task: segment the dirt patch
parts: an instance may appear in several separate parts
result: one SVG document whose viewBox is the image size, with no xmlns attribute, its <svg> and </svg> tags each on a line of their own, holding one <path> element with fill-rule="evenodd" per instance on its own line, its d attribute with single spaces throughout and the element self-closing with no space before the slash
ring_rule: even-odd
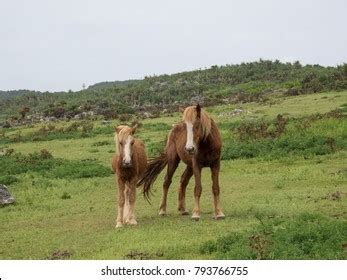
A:
<svg viewBox="0 0 347 280">
<path fill-rule="evenodd" d="M 132 250 L 132 251 L 125 255 L 125 258 L 133 260 L 143 260 L 156 259 L 163 256 L 164 255 L 162 251 L 158 251 L 153 254 L 143 251 Z"/>
<path fill-rule="evenodd" d="M 271 245 L 271 241 L 270 241 L 263 235 L 253 235 L 249 237 L 249 241 L 250 241 L 249 245 L 252 249 L 257 255 L 257 259 L 267 259 L 269 254 L 269 245 Z"/>
<path fill-rule="evenodd" d="M 319 198 L 315 198 L 313 201 L 316 203 L 320 200 L 326 200 L 337 201 L 341 201 L 343 197 L 347 195 L 347 193 L 342 192 L 338 191 L 331 193 L 329 193 L 324 196 Z M 311 196 L 307 196 L 308 199 L 311 199 Z"/>
<path fill-rule="evenodd" d="M 334 201 L 339 201 L 341 200 L 343 195 L 345 195 L 345 194 L 339 191 L 337 191 L 332 193 L 325 195 L 327 196 L 325 196 L 320 199 L 326 199 Z"/>
<path fill-rule="evenodd" d="M 48 257 L 47 258 L 47 259 L 52 260 L 59 260 L 66 259 L 72 256 L 72 253 L 66 250 L 63 251 L 59 250 L 54 252 Z"/>
</svg>

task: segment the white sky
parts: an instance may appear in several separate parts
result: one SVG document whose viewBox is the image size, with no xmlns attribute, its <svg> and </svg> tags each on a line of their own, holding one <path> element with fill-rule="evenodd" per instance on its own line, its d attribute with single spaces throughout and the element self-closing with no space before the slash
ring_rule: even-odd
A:
<svg viewBox="0 0 347 280">
<path fill-rule="evenodd" d="M 56 91 L 81 89 L 82 84 L 90 85 L 96 82 L 142 78 L 146 75 L 172 73 L 217 65 L 233 64 L 262 59 L 279 59 L 283 61 L 292 61 L 299 60 L 303 63 L 329 65 L 336 65 L 347 61 L 347 25 L 346 20 L 347 0 L 252 0 L 141 0 L 135 1 L 99 0 L 0 0 L 0 90 L 19 89 L 28 89 Z"/>
</svg>

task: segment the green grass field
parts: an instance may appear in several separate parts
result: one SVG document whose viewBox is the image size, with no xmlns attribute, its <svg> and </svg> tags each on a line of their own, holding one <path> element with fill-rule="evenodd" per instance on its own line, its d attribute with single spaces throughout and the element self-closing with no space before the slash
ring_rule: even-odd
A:
<svg viewBox="0 0 347 280">
<path fill-rule="evenodd" d="M 268 103 L 246 103 L 239 105 L 222 105 L 206 109 L 220 126 L 225 146 L 220 177 L 221 191 L 221 202 L 226 218 L 221 221 L 212 220 L 212 194 L 209 170 L 203 170 L 202 216 L 200 222 L 192 222 L 189 216 L 179 216 L 177 209 L 178 182 L 183 170 L 182 163 L 176 172 L 169 192 L 167 217 L 159 217 L 157 212 L 161 194 L 162 174 L 154 185 L 154 195 L 149 205 L 138 190 L 136 209 L 138 226 L 115 229 L 117 187 L 109 164 L 114 151 L 113 133 L 95 121 L 93 130 L 101 132 L 81 137 L 71 134 L 52 134 L 51 141 L 29 141 L 42 124 L 33 127 L 2 130 L 0 145 L 1 150 L 14 149 L 13 155 L 0 157 L 0 179 L 7 180 L 11 192 L 17 201 L 16 205 L 0 208 L 0 259 L 45 259 L 56 258 L 79 259 L 277 259 L 346 259 L 347 235 L 347 124 L 346 117 L 347 91 L 287 97 L 273 96 Z M 178 113 L 170 117 L 144 120 L 136 136 L 144 140 L 151 156 L 163 145 L 168 129 L 181 118 Z M 45 149 L 53 155 L 53 159 L 38 159 L 27 155 Z M 275 119 L 279 113 L 289 119 L 284 131 L 279 131 Z M 188 185 L 187 202 L 188 209 L 192 210 L 194 178 Z M 244 111 L 240 116 L 230 117 L 227 113 L 241 106 Z M 268 123 L 265 137 L 259 135 L 259 122 Z M 245 124 L 251 124 L 252 131 L 241 131 Z M 16 142 L 12 139 L 20 131 L 22 138 Z M 70 123 L 61 123 L 54 126 L 66 127 Z M 326 114 L 338 108 L 339 114 Z"/>
</svg>

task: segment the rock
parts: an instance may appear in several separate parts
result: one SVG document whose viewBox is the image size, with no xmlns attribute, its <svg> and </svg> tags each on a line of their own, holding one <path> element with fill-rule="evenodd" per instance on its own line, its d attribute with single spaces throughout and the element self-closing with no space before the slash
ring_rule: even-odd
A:
<svg viewBox="0 0 347 280">
<path fill-rule="evenodd" d="M 202 96 L 194 96 L 190 99 L 190 103 L 193 104 L 200 104 L 200 105 L 204 103 L 204 97 Z"/>
<path fill-rule="evenodd" d="M 250 111 L 246 111 L 241 108 L 237 108 L 233 110 L 234 111 L 219 114 L 219 117 L 227 116 L 231 117 L 238 116 L 244 113 L 248 114 L 252 114 L 251 113 Z"/>
<path fill-rule="evenodd" d="M 152 114 L 148 112 L 144 112 L 143 115 L 144 118 L 150 118 L 154 116 Z"/>
<path fill-rule="evenodd" d="M 4 206 L 15 203 L 15 199 L 13 198 L 8 190 L 8 189 L 5 185 L 1 184 L 0 185 L 0 206 Z"/>
</svg>

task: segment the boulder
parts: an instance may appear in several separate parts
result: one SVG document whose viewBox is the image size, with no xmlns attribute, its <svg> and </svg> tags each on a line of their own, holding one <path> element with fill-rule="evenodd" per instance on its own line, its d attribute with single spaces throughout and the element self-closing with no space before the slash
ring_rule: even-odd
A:
<svg viewBox="0 0 347 280">
<path fill-rule="evenodd" d="M 15 199 L 13 198 L 8 190 L 8 189 L 5 185 L 1 184 L 0 185 L 0 206 L 4 206 L 15 203 Z"/>
</svg>

